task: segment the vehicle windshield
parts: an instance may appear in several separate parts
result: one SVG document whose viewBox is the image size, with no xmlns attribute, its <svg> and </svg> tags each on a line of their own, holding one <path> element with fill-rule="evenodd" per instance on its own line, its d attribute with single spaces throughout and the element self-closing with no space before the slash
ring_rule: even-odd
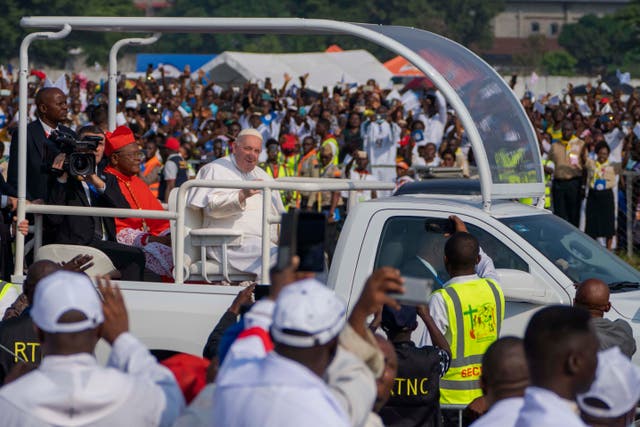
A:
<svg viewBox="0 0 640 427">
<path fill-rule="evenodd" d="M 640 272 L 634 269 L 591 238 L 563 220 L 553 215 L 534 215 L 521 217 L 505 218 L 500 220 L 527 241 L 557 266 L 575 283 L 591 278 L 600 279 L 616 288 L 615 284 L 630 282 L 629 284 L 640 282 Z"/>
</svg>

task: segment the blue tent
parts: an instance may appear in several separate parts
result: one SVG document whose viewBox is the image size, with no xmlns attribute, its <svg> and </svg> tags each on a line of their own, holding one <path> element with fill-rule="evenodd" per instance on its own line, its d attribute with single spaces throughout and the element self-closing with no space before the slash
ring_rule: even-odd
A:
<svg viewBox="0 0 640 427">
<path fill-rule="evenodd" d="M 182 71 L 186 65 L 190 65 L 192 71 L 197 69 L 217 56 L 216 54 L 174 54 L 152 53 L 136 54 L 136 72 L 145 72 L 149 64 L 153 64 L 153 69 L 157 68 L 159 64 L 171 65 Z"/>
</svg>

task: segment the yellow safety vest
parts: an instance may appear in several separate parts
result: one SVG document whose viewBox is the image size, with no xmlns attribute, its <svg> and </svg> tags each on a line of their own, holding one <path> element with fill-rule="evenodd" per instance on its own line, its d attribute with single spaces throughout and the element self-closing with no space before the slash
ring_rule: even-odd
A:
<svg viewBox="0 0 640 427">
<path fill-rule="evenodd" d="M 440 404 L 459 404 L 466 405 L 476 398 L 482 395 L 479 379 L 481 375 L 481 364 L 483 355 L 489 346 L 498 338 L 504 317 L 505 303 L 503 293 L 499 285 L 490 279 L 480 278 L 466 282 L 453 284 L 436 291 L 443 297 L 445 304 L 449 321 L 449 326 L 445 336 L 451 347 L 452 358 L 449 370 L 440 381 Z"/>
<path fill-rule="evenodd" d="M 290 207 L 296 207 L 297 202 L 297 198 L 299 197 L 298 193 L 289 191 L 281 190 L 280 192 L 282 201 L 286 211 L 288 211 Z M 285 165 L 279 163 L 278 168 L 278 178 L 291 176 L 288 170 Z M 271 164 L 265 162 L 258 165 L 265 170 L 270 177 L 274 178 L 273 169 Z"/>
<path fill-rule="evenodd" d="M 6 295 L 6 293 L 13 287 L 20 295 L 22 292 L 22 287 L 21 285 L 17 285 L 12 283 L 0 280 L 0 286 L 2 286 L 2 288 L 0 291 L 0 302 Z M 4 313 L 0 313 L 0 319 L 1 317 Z"/>
<path fill-rule="evenodd" d="M 551 175 L 544 173 L 545 191 L 545 198 L 544 209 L 551 209 Z M 533 205 L 534 201 L 533 198 L 520 198 L 518 202 L 528 205 Z M 543 166 L 547 166 L 550 161 L 548 160 L 542 160 Z"/>
<path fill-rule="evenodd" d="M 333 149 L 334 156 L 331 164 L 338 165 L 339 147 L 339 145 L 336 139 L 331 134 L 328 138 L 321 142 L 321 148 L 325 147 L 328 144 L 332 144 L 334 147 L 334 151 Z M 318 155 L 319 157 L 319 152 Z"/>
</svg>

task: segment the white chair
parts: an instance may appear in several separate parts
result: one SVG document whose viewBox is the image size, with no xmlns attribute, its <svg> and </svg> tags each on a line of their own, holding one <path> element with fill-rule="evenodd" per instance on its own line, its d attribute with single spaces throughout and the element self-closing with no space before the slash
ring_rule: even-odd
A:
<svg viewBox="0 0 640 427">
<path fill-rule="evenodd" d="M 228 247 L 237 247 L 242 245 L 242 232 L 238 230 L 215 228 L 202 228 L 203 220 L 202 209 L 197 209 L 186 206 L 185 215 L 185 238 L 184 251 L 185 281 L 202 279 L 208 283 L 224 280 L 228 282 L 237 281 L 255 280 L 255 274 L 240 271 L 229 265 L 227 251 Z M 207 247 L 221 247 L 221 262 L 207 258 Z M 175 210 L 177 206 L 177 196 L 179 188 L 175 188 L 170 192 L 168 205 L 170 210 Z M 175 221 L 171 221 L 171 228 L 172 244 L 175 249 Z"/>
<path fill-rule="evenodd" d="M 106 254 L 98 249 L 88 246 L 57 244 L 50 244 L 41 247 L 35 254 L 34 261 L 45 260 L 49 260 L 58 263 L 67 262 L 78 255 L 86 254 L 92 256 L 93 265 L 84 272 L 92 278 L 98 275 L 104 275 L 111 274 L 117 270 Z"/>
</svg>

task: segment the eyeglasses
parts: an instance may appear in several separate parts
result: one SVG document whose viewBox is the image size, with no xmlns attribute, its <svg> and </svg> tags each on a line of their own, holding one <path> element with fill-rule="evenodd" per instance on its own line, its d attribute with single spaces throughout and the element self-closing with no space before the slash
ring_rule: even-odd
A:
<svg viewBox="0 0 640 427">
<path fill-rule="evenodd" d="M 134 152 L 125 153 L 121 152 L 117 152 L 114 154 L 116 154 L 120 157 L 125 157 L 129 159 L 136 159 L 141 160 L 145 158 L 145 155 L 143 151 L 138 151 Z"/>
</svg>

